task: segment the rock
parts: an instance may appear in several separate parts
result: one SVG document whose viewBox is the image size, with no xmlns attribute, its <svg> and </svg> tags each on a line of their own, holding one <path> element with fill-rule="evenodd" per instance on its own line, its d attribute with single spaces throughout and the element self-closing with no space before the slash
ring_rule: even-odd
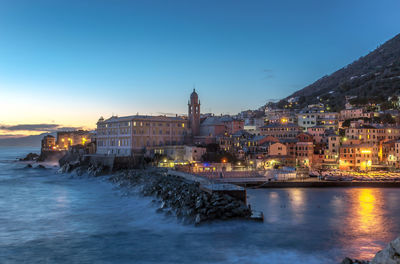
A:
<svg viewBox="0 0 400 264">
<path fill-rule="evenodd" d="M 387 245 L 385 248 L 377 253 L 370 263 L 373 264 L 400 264 L 400 237 L 398 237 Z"/>
<path fill-rule="evenodd" d="M 343 259 L 341 263 L 342 264 L 353 264 L 353 260 L 347 257 Z"/>
<path fill-rule="evenodd" d="M 228 195 L 215 193 L 210 194 L 200 189 L 199 184 L 187 181 L 179 177 L 169 176 L 157 169 L 149 170 L 129 170 L 116 173 L 109 177 L 109 181 L 115 183 L 122 188 L 126 188 L 138 186 L 137 190 L 144 196 L 148 196 L 159 197 L 151 203 L 160 205 L 155 211 L 163 212 L 167 215 L 175 214 L 183 223 L 198 224 L 216 219 L 224 219 L 243 218 L 248 219 L 251 214 L 251 210 L 241 201 Z M 76 166 L 71 162 L 66 162 L 62 167 L 65 171 L 69 171 L 71 165 Z M 92 173 L 101 169 L 94 166 L 90 165 L 87 170 Z M 82 167 L 82 164 L 77 165 Z"/>
<path fill-rule="evenodd" d="M 40 164 L 34 168 L 38 169 L 46 169 L 46 167 Z"/>
<path fill-rule="evenodd" d="M 199 214 L 197 214 L 195 218 L 195 223 L 196 225 L 200 224 L 202 219 L 201 220 L 201 215 Z"/>
<path fill-rule="evenodd" d="M 39 155 L 35 153 L 29 153 L 25 158 L 21 158 L 18 160 L 23 161 L 36 161 L 38 159 Z"/>
<path fill-rule="evenodd" d="M 27 168 L 32 168 L 32 165 L 30 164 L 28 164 L 24 167 Z"/>
</svg>

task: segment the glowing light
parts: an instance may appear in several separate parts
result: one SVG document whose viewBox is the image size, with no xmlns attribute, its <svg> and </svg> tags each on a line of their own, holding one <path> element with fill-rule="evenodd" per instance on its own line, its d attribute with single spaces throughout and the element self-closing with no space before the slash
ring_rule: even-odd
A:
<svg viewBox="0 0 400 264">
<path fill-rule="evenodd" d="M 370 154 L 371 152 L 371 150 L 361 150 L 361 153 L 366 154 Z"/>
</svg>

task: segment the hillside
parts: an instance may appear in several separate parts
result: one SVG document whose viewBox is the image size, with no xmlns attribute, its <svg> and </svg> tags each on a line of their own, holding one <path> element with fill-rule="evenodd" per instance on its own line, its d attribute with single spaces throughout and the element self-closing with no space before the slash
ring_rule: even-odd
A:
<svg viewBox="0 0 400 264">
<path fill-rule="evenodd" d="M 49 135 L 49 133 L 42 133 L 44 134 L 21 137 L 13 138 L 1 138 L 0 141 L 0 146 L 13 146 L 36 147 L 40 147 L 41 145 L 41 140 L 42 140 L 44 136 Z"/>
<path fill-rule="evenodd" d="M 387 101 L 387 98 L 395 94 L 399 96 L 400 90 L 400 33 L 367 55 L 358 59 L 352 63 L 328 76 L 325 76 L 312 84 L 292 94 L 278 103 L 280 107 L 286 105 L 289 98 L 296 98 L 298 103 L 294 105 L 297 109 L 313 103 L 321 102 L 329 106 L 333 110 L 339 110 L 343 108 L 345 103 L 344 96 L 355 96 L 353 103 L 362 105 L 369 103 L 381 103 Z"/>
</svg>

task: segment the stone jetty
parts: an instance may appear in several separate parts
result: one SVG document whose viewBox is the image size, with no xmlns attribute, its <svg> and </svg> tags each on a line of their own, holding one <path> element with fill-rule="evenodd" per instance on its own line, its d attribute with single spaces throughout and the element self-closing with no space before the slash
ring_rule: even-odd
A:
<svg viewBox="0 0 400 264">
<path fill-rule="evenodd" d="M 158 198 L 159 207 L 157 211 L 175 215 L 186 222 L 197 224 L 218 219 L 222 220 L 233 219 L 250 219 L 252 213 L 250 209 L 244 202 L 239 199 L 226 194 L 214 193 L 210 193 L 205 191 L 200 188 L 200 183 L 188 180 L 178 176 L 168 175 L 167 172 L 159 169 L 150 169 L 146 170 L 129 170 L 120 172 L 115 174 L 110 177 L 110 181 L 122 187 L 128 188 L 137 187 L 144 196 L 153 196 Z"/>
</svg>

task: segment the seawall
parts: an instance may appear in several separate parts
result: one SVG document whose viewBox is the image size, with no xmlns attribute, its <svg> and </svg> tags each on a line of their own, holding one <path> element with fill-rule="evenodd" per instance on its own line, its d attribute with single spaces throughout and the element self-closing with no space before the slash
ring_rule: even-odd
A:
<svg viewBox="0 0 400 264">
<path fill-rule="evenodd" d="M 338 187 L 342 188 L 351 187 L 381 188 L 400 188 L 400 182 L 376 182 L 370 181 L 372 182 L 352 181 L 347 182 L 345 181 L 306 181 L 270 182 L 261 181 L 259 182 L 256 181 L 248 182 L 243 181 L 234 183 L 243 187 L 256 188 L 334 188 Z"/>
</svg>

